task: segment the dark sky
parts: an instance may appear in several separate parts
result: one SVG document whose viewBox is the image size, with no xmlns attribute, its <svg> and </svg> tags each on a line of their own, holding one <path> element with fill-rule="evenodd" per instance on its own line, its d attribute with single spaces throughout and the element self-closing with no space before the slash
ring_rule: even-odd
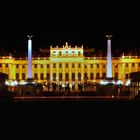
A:
<svg viewBox="0 0 140 140">
<path fill-rule="evenodd" d="M 118 3 L 106 1 L 107 2 L 100 2 L 96 3 L 92 2 L 78 2 L 66 1 L 65 3 L 60 1 L 53 1 L 50 3 L 33 2 L 31 3 L 26 2 L 22 3 L 22 2 L 15 5 L 13 2 L 7 4 L 1 5 L 0 18 L 0 48 L 3 48 L 7 50 L 11 50 L 15 49 L 20 50 L 26 50 L 27 44 L 27 40 L 26 35 L 30 34 L 34 35 L 33 42 L 33 49 L 42 48 L 47 47 L 51 45 L 55 46 L 64 44 L 67 40 L 71 45 L 83 45 L 86 47 L 106 50 L 106 43 L 105 34 L 113 34 L 112 43 L 112 49 L 121 49 L 125 50 L 129 48 L 139 48 L 140 44 L 139 41 L 140 37 L 139 30 L 140 32 L 139 14 L 140 12 L 137 3 L 127 2 L 128 3 L 118 2 Z"/>
</svg>

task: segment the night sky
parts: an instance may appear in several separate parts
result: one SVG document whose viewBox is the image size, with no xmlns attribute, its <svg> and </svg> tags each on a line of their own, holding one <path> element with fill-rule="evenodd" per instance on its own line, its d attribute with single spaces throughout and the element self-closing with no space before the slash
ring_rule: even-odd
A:
<svg viewBox="0 0 140 140">
<path fill-rule="evenodd" d="M 65 2 L 67 3 L 53 1 L 50 3 L 40 3 L 36 2 L 32 3 L 20 3 L 16 5 L 13 3 L 7 5 L 5 4 L 0 11 L 1 15 L 0 32 L 0 48 L 7 50 L 13 50 L 15 49 L 21 51 L 27 49 L 27 39 L 26 35 L 31 34 L 34 36 L 33 41 L 33 49 L 44 48 L 49 47 L 50 45 L 54 46 L 59 45 L 59 46 L 64 45 L 66 41 L 73 46 L 76 45 L 83 45 L 87 48 L 91 48 L 106 50 L 106 41 L 105 34 L 113 34 L 112 43 L 112 49 L 117 49 L 126 50 L 130 48 L 139 48 L 140 45 L 139 40 L 140 36 L 139 31 L 140 27 L 139 20 L 139 13 L 138 4 L 130 2 L 124 3 L 120 2 L 117 3 L 113 2 L 111 3 L 107 1 L 103 3 L 85 2 Z"/>
</svg>

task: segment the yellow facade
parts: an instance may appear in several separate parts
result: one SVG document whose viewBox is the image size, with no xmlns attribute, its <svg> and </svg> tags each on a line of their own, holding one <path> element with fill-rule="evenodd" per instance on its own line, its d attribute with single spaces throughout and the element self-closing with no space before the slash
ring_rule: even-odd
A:
<svg viewBox="0 0 140 140">
<path fill-rule="evenodd" d="M 32 76 L 36 82 L 47 82 L 66 83 L 66 82 L 73 83 L 82 83 L 86 81 L 93 82 L 98 82 L 102 79 L 106 78 L 107 61 L 107 57 L 85 57 L 84 55 L 84 51 L 83 46 L 79 47 L 78 46 L 72 47 L 66 43 L 64 46 L 60 47 L 57 46 L 55 47 L 50 46 L 50 56 L 48 57 L 42 57 L 32 58 Z M 112 70 L 113 78 L 115 79 L 119 79 L 125 82 L 130 77 L 130 73 L 132 72 L 136 72 L 140 71 L 140 57 L 136 56 L 121 56 L 119 57 L 113 57 L 112 60 Z M 25 80 L 28 78 L 27 75 L 28 63 L 27 58 L 18 59 L 11 56 L 2 56 L 4 57 L 0 57 L 0 72 L 8 74 L 8 80 Z"/>
</svg>

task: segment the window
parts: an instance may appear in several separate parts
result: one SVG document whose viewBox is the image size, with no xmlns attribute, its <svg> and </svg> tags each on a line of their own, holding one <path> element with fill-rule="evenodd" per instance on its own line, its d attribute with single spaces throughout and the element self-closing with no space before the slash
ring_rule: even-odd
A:
<svg viewBox="0 0 140 140">
<path fill-rule="evenodd" d="M 126 67 L 128 67 L 128 63 L 126 63 Z"/>
<path fill-rule="evenodd" d="M 25 73 L 22 73 L 22 80 L 25 80 Z"/>
<path fill-rule="evenodd" d="M 97 68 L 99 68 L 99 64 L 97 64 Z"/>
<path fill-rule="evenodd" d="M 22 65 L 22 68 L 25 68 L 25 65 Z"/>
<path fill-rule="evenodd" d="M 82 67 L 81 66 L 81 64 L 78 64 L 78 68 Z"/>
<path fill-rule="evenodd" d="M 16 64 L 16 68 L 19 68 L 19 64 Z"/>
<path fill-rule="evenodd" d="M 72 51 L 72 56 L 74 56 L 74 51 Z"/>
<path fill-rule="evenodd" d="M 38 77 L 37 73 L 34 73 L 34 79 L 37 80 L 38 78 Z"/>
<path fill-rule="evenodd" d="M 40 75 L 40 79 L 43 80 L 44 78 L 44 74 L 42 72 Z"/>
<path fill-rule="evenodd" d="M 59 52 L 59 56 L 62 56 L 62 52 L 60 50 Z"/>
<path fill-rule="evenodd" d="M 50 80 L 50 73 L 47 73 L 46 79 L 49 80 Z"/>
<path fill-rule="evenodd" d="M 6 64 L 6 68 L 8 68 L 8 64 Z"/>
<path fill-rule="evenodd" d="M 62 64 L 60 62 L 59 67 L 60 68 L 62 68 Z"/>
<path fill-rule="evenodd" d="M 66 68 L 68 68 L 68 63 L 66 63 Z"/>
<path fill-rule="evenodd" d="M 103 79 L 107 78 L 106 77 L 106 73 L 103 73 L 102 76 Z"/>
<path fill-rule="evenodd" d="M 16 80 L 19 80 L 19 73 L 16 73 Z"/>
<path fill-rule="evenodd" d="M 96 79 L 100 79 L 100 74 L 98 72 L 96 75 Z"/>
<path fill-rule="evenodd" d="M 37 68 L 37 64 L 36 65 L 35 63 L 34 68 Z"/>
<path fill-rule="evenodd" d="M 59 73 L 59 81 L 62 81 L 62 73 Z"/>
<path fill-rule="evenodd" d="M 78 73 L 78 81 L 81 81 L 81 73 Z"/>
<path fill-rule="evenodd" d="M 72 68 L 76 67 L 75 66 L 73 62 L 72 64 Z"/>
<path fill-rule="evenodd" d="M 87 73 L 84 73 L 84 80 L 87 80 L 88 78 Z"/>
<path fill-rule="evenodd" d="M 105 66 L 107 65 L 103 64 L 103 68 L 107 67 Z"/>
<path fill-rule="evenodd" d="M 118 68 L 118 66 L 119 65 L 115 64 L 115 68 Z"/>
<path fill-rule="evenodd" d="M 56 73 L 53 73 L 53 81 L 56 81 Z"/>
<path fill-rule="evenodd" d="M 93 68 L 93 64 L 91 64 L 91 68 Z"/>
<path fill-rule="evenodd" d="M 132 67 L 135 67 L 135 63 L 132 63 Z"/>
<path fill-rule="evenodd" d="M 0 69 L 2 66 L 2 64 L 0 64 Z"/>
<path fill-rule="evenodd" d="M 140 68 L 140 63 L 138 63 L 139 65 Z"/>
<path fill-rule="evenodd" d="M 94 74 L 92 73 L 90 73 L 90 79 L 93 80 L 94 78 Z"/>
<path fill-rule="evenodd" d="M 64 52 L 66 53 L 66 56 L 68 56 L 68 51 Z"/>
<path fill-rule="evenodd" d="M 87 68 L 87 65 L 85 63 L 84 68 Z"/>
<path fill-rule="evenodd" d="M 82 55 L 81 54 L 80 50 L 79 52 L 78 50 L 78 56 Z"/>
<path fill-rule="evenodd" d="M 47 64 L 47 68 L 49 68 L 49 64 Z"/>
<path fill-rule="evenodd" d="M 67 73 L 65 73 L 65 81 L 69 81 L 69 74 Z"/>
<path fill-rule="evenodd" d="M 43 64 L 41 64 L 41 68 L 43 68 Z"/>
<path fill-rule="evenodd" d="M 53 68 L 56 68 L 56 64 L 53 64 Z"/>
<path fill-rule="evenodd" d="M 117 81 L 118 77 L 118 73 L 115 73 L 115 78 Z"/>
<path fill-rule="evenodd" d="M 72 81 L 75 81 L 75 73 L 72 73 Z"/>
<path fill-rule="evenodd" d="M 129 77 L 128 73 L 127 75 L 126 73 L 126 79 L 130 78 Z"/>
<path fill-rule="evenodd" d="M 53 56 L 57 55 L 56 54 L 56 51 L 53 51 Z"/>
</svg>

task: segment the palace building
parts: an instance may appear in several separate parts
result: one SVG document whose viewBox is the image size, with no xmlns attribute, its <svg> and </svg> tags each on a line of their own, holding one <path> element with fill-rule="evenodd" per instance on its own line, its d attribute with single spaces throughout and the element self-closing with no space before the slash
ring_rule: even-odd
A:
<svg viewBox="0 0 140 140">
<path fill-rule="evenodd" d="M 73 83 L 95 82 L 99 82 L 107 77 L 107 55 L 106 57 L 93 55 L 94 56 L 85 56 L 84 50 L 84 46 L 74 46 L 76 47 L 70 46 L 67 42 L 66 44 L 62 46 L 58 46 L 54 47 L 50 46 L 50 52 L 49 56 L 44 56 L 44 55 L 37 57 L 33 56 L 31 61 L 32 67 L 31 69 L 32 73 L 32 78 L 33 78 L 35 82 L 47 82 L 64 83 L 62 84 L 68 83 L 72 84 Z M 11 55 L 7 56 L 0 56 L 0 72 L 4 73 L 8 75 L 8 81 L 15 81 L 13 80 L 22 81 L 26 81 L 28 78 L 28 58 L 14 57 Z M 119 57 L 112 57 L 112 77 L 117 80 L 121 80 L 125 83 L 130 77 L 130 73 L 132 72 L 136 72 L 140 71 L 140 56 L 127 56 L 123 55 Z M 46 49 L 42 50 L 41 51 L 45 53 Z"/>
</svg>

